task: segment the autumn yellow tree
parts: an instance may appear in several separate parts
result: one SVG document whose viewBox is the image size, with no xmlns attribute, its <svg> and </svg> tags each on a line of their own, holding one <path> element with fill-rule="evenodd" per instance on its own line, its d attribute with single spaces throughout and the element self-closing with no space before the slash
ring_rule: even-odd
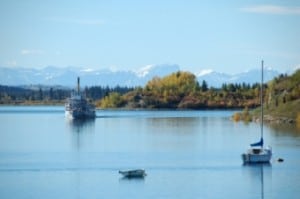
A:
<svg viewBox="0 0 300 199">
<path fill-rule="evenodd" d="M 162 104 L 164 104 L 167 106 L 171 105 L 171 106 L 176 104 L 177 105 L 184 96 L 187 96 L 199 90 L 199 85 L 198 83 L 195 75 L 189 72 L 185 72 L 180 71 L 173 73 L 163 78 L 156 77 L 149 81 L 146 86 L 144 91 L 156 99 Z"/>
<path fill-rule="evenodd" d="M 123 105 L 124 101 L 119 93 L 113 92 L 111 93 L 107 96 L 102 99 L 100 103 L 100 107 L 103 108 L 115 108 L 119 107 Z"/>
</svg>

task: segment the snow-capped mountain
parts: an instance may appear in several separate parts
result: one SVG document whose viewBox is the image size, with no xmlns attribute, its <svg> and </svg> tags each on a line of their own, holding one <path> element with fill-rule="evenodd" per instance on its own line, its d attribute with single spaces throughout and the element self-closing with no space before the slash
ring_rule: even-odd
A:
<svg viewBox="0 0 300 199">
<path fill-rule="evenodd" d="M 148 65 L 144 67 L 143 67 L 136 72 L 137 76 L 141 78 L 148 77 L 152 77 L 159 74 L 163 76 L 166 75 L 171 74 L 173 72 L 179 71 L 180 69 L 181 68 L 177 65 Z"/>
<path fill-rule="evenodd" d="M 231 76 L 227 74 L 223 73 L 216 72 L 212 70 L 204 70 L 202 71 L 196 75 L 197 77 L 198 82 L 201 84 L 203 81 L 204 80 L 206 81 L 209 87 L 221 87 L 222 84 L 228 81 L 228 78 L 229 80 Z"/>
<path fill-rule="evenodd" d="M 240 73 L 234 74 L 228 74 L 216 72 L 212 70 L 206 70 L 202 71 L 196 75 L 199 83 L 200 83 L 204 80 L 207 82 L 209 87 L 214 87 L 218 88 L 222 86 L 223 83 L 245 83 L 249 84 L 260 83 L 261 79 L 261 70 L 259 69 L 253 69 L 248 71 Z M 271 68 L 268 68 L 264 70 L 264 82 L 267 82 L 271 80 L 280 74 L 279 72 Z"/>
<path fill-rule="evenodd" d="M 0 67 L 0 85 L 9 85 L 13 86 L 24 85 L 34 85 L 38 84 L 45 85 L 60 85 L 73 87 L 76 83 L 76 79 L 79 75 L 81 78 L 81 86 L 92 86 L 96 85 L 114 87 L 118 85 L 121 86 L 127 86 L 131 87 L 138 86 L 143 86 L 151 79 L 155 76 L 162 77 L 166 75 L 170 74 L 179 70 L 179 65 L 171 65 L 165 64 L 163 65 L 149 65 L 140 69 L 136 71 L 115 70 L 105 69 L 101 69 L 99 70 L 86 68 L 70 67 L 63 68 L 59 67 L 49 66 L 45 68 L 40 69 L 24 68 L 10 68 Z"/>
<path fill-rule="evenodd" d="M 58 85 L 72 87 L 76 84 L 76 79 L 79 75 L 81 78 L 81 86 L 105 86 L 114 87 L 118 85 L 123 86 L 135 87 L 136 86 L 143 86 L 151 79 L 156 76 L 162 77 L 181 70 L 178 65 L 163 64 L 165 65 L 148 65 L 135 71 L 116 70 L 104 69 L 99 70 L 87 68 L 69 67 L 64 68 L 51 66 L 46 67 L 42 69 L 22 68 L 10 68 L 0 67 L 0 85 L 8 85 L 12 86 L 25 85 L 35 85 L 39 84 L 44 85 Z M 204 79 L 207 82 L 209 87 L 221 87 L 223 83 L 243 83 L 243 82 L 252 84 L 260 81 L 260 69 L 255 69 L 245 72 L 231 75 L 231 74 L 220 73 L 212 70 L 203 70 L 199 73 L 195 74 L 199 83 L 201 84 Z M 264 70 L 265 82 L 270 80 L 279 75 L 278 71 L 269 68 Z"/>
</svg>

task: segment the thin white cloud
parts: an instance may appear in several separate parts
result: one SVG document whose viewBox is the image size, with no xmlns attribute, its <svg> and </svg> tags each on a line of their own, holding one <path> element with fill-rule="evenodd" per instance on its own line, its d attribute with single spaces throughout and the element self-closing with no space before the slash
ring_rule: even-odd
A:
<svg viewBox="0 0 300 199">
<path fill-rule="evenodd" d="M 104 24 L 104 22 L 103 20 L 95 19 L 77 19 L 61 17 L 50 17 L 45 20 L 59 23 L 73 24 L 82 25 L 99 26 Z"/>
<path fill-rule="evenodd" d="M 254 13 L 266 14 L 283 15 L 300 15 L 300 7 L 298 6 L 287 6 L 269 5 L 253 5 L 255 6 L 250 6 L 242 8 L 241 10 L 245 12 Z"/>
<path fill-rule="evenodd" d="M 34 49 L 22 49 L 21 51 L 21 55 L 40 55 L 44 53 L 43 51 Z"/>
<path fill-rule="evenodd" d="M 10 67 L 14 67 L 17 66 L 17 61 L 13 60 L 10 60 L 6 62 L 6 65 Z"/>
</svg>

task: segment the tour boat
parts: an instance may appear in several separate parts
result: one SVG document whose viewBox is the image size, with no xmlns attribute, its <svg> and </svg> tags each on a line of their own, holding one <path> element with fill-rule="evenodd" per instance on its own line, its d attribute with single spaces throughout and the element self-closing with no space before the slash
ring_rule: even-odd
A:
<svg viewBox="0 0 300 199">
<path fill-rule="evenodd" d="M 78 76 L 77 81 L 77 91 L 73 91 L 70 98 L 68 98 L 65 104 L 65 113 L 66 117 L 73 119 L 80 119 L 95 118 L 95 106 L 91 104 L 89 104 L 84 96 L 80 91 L 80 79 Z"/>
</svg>

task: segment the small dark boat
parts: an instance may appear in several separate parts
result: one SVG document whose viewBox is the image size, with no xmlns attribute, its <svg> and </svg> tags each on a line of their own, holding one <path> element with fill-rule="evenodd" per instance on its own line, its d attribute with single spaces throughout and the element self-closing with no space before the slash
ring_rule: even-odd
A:
<svg viewBox="0 0 300 199">
<path fill-rule="evenodd" d="M 279 162 L 283 162 L 285 160 L 282 158 L 278 158 L 277 162 L 278 161 Z"/>
<path fill-rule="evenodd" d="M 142 178 L 146 176 L 147 175 L 145 171 L 146 170 L 141 169 L 137 169 L 135 170 L 130 170 L 120 171 L 118 172 L 124 176 L 124 177 L 131 178 Z"/>
</svg>

